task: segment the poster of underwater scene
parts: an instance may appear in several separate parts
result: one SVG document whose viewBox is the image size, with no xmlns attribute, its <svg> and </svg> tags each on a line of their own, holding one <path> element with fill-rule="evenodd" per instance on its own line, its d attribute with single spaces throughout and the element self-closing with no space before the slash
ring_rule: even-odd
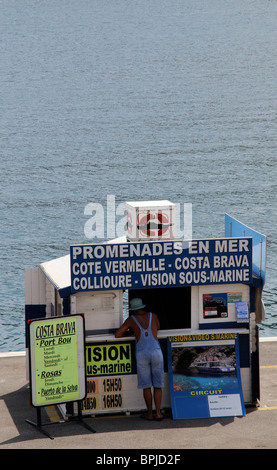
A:
<svg viewBox="0 0 277 470">
<path fill-rule="evenodd" d="M 244 414 L 244 408 L 239 366 L 238 345 L 234 341 L 233 344 L 213 344 L 196 346 L 185 343 L 170 343 L 171 354 L 169 359 L 169 377 L 170 383 L 173 418 L 186 418 L 224 416 L 236 416 Z"/>
</svg>

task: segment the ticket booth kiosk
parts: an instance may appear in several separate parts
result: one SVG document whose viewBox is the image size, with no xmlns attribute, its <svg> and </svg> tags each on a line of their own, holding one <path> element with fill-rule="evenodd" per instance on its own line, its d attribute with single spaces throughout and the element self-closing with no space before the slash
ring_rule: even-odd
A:
<svg viewBox="0 0 277 470">
<path fill-rule="evenodd" d="M 27 269 L 25 273 L 26 310 L 26 322 L 30 319 L 83 313 L 85 317 L 87 395 L 83 402 L 82 409 L 83 414 L 125 413 L 143 410 L 145 406 L 141 391 L 137 389 L 135 350 L 135 340 L 133 336 L 116 339 L 114 333 L 129 314 L 129 300 L 139 296 L 147 308 L 158 315 L 161 326 L 158 337 L 163 351 L 165 368 L 164 373 L 165 384 L 163 395 L 162 407 L 171 408 L 168 355 L 168 339 L 180 338 L 192 341 L 217 335 L 218 340 L 236 337 L 239 349 L 239 361 L 236 365 L 240 372 L 244 404 L 255 405 L 259 399 L 259 356 L 258 325 L 264 318 L 262 291 L 265 279 L 265 237 L 250 229 L 229 216 L 225 215 L 225 237 L 214 239 L 180 240 L 175 237 L 176 216 L 175 205 L 168 201 L 127 202 L 127 236 L 104 243 L 81 244 L 71 245 L 69 255 L 42 264 L 37 268 Z"/>
</svg>

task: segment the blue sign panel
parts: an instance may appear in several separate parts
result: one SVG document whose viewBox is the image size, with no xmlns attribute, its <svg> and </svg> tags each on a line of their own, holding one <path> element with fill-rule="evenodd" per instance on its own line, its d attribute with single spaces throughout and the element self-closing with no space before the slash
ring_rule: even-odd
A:
<svg viewBox="0 0 277 470">
<path fill-rule="evenodd" d="M 73 293 L 92 290 L 108 290 L 137 289 L 159 287 L 186 286 L 210 284 L 251 283 L 252 279 L 252 238 L 215 239 L 184 241 L 143 242 L 132 243 L 71 245 L 70 250 L 71 278 L 71 289 Z"/>
<path fill-rule="evenodd" d="M 239 360 L 238 333 L 226 333 L 186 335 L 168 337 L 168 373 L 173 419 L 184 419 L 203 418 L 245 415 L 245 410 L 241 384 Z"/>
<path fill-rule="evenodd" d="M 264 286 L 265 281 L 266 263 L 266 236 L 248 227 L 229 215 L 225 213 L 225 237 L 251 237 L 253 245 L 253 260 L 252 258 L 253 273 L 260 277 Z"/>
</svg>

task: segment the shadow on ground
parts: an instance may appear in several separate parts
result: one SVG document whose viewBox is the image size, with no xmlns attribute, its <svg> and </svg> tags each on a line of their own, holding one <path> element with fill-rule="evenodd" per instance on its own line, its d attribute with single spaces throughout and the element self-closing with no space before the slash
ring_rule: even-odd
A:
<svg viewBox="0 0 277 470">
<path fill-rule="evenodd" d="M 129 431 L 141 431 L 148 430 L 202 428 L 208 428 L 218 422 L 222 426 L 226 426 L 234 422 L 234 417 L 178 420 L 172 420 L 171 410 L 164 410 L 165 419 L 161 421 L 148 421 L 141 418 L 141 414 L 136 413 L 129 415 L 124 414 L 120 415 L 106 415 L 93 418 L 84 416 L 82 422 L 71 420 L 65 422 L 61 416 L 61 422 L 52 424 L 44 406 L 41 410 L 41 417 L 43 428 L 55 438 L 59 437 L 88 435 L 89 434 L 93 435 L 92 430 L 98 433 L 109 433 Z M 0 397 L 4 402 L 12 420 L 18 432 L 18 436 L 2 441 L 0 445 L 13 444 L 41 438 L 46 436 L 39 429 L 26 422 L 27 419 L 37 424 L 37 410 L 29 406 L 29 387 L 26 385 L 16 391 Z M 255 408 L 247 408 L 247 415 L 257 409 Z"/>
</svg>

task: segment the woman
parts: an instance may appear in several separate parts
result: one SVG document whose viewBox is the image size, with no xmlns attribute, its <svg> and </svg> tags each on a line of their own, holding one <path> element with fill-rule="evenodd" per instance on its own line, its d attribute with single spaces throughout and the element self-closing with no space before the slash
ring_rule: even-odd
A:
<svg viewBox="0 0 277 470">
<path fill-rule="evenodd" d="M 126 320 L 120 328 L 116 331 L 115 336 L 117 338 L 125 336 L 128 330 L 132 329 L 136 339 L 136 356 L 137 366 L 138 388 L 143 390 L 143 394 L 147 409 L 147 413 L 141 417 L 150 420 L 154 419 L 152 407 L 152 394 L 151 387 L 154 386 L 154 399 L 156 410 L 156 420 L 162 420 L 163 416 L 160 410 L 162 397 L 162 389 L 164 385 L 163 380 L 164 372 L 163 355 L 157 337 L 157 333 L 160 327 L 157 314 L 145 311 L 145 306 L 140 298 L 133 298 L 130 303 L 130 310 L 135 313 Z"/>
</svg>

